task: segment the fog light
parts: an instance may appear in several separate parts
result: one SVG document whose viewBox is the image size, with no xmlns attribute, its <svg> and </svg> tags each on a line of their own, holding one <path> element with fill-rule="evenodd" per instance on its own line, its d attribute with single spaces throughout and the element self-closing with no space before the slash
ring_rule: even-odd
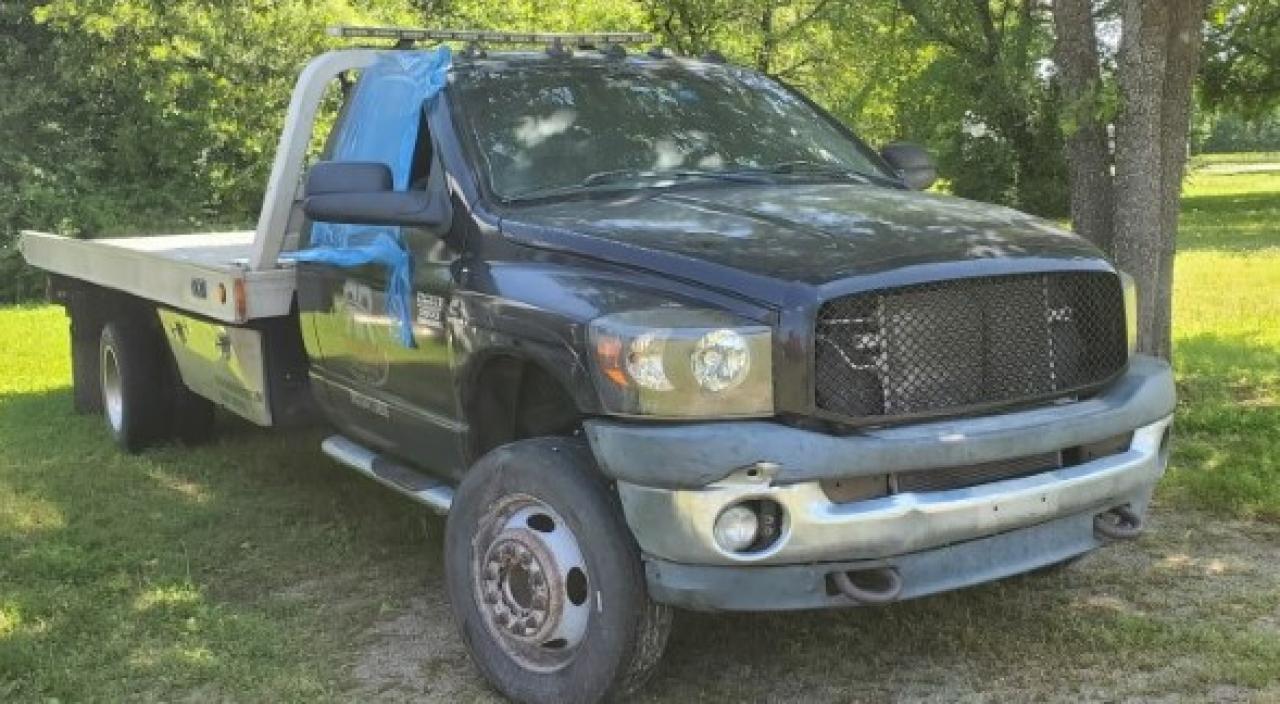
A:
<svg viewBox="0 0 1280 704">
<path fill-rule="evenodd" d="M 729 508 L 722 512 L 714 524 L 714 536 L 717 543 L 726 551 L 737 552 L 747 549 L 755 542 L 759 529 L 759 519 L 755 511 L 743 505 L 737 505 Z"/>
</svg>

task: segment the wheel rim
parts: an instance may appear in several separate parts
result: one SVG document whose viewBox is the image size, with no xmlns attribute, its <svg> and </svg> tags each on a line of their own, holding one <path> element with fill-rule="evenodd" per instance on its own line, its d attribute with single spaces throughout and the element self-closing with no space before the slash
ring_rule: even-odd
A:
<svg viewBox="0 0 1280 704">
<path fill-rule="evenodd" d="M 578 540 L 563 518 L 545 503 L 528 495 L 515 495 L 497 502 L 481 523 L 474 542 L 472 570 L 475 600 L 487 628 L 507 653 L 525 669 L 551 672 L 569 664 L 584 639 L 590 615 L 590 594 L 593 587 Z"/>
<path fill-rule="evenodd" d="M 121 430 L 123 422 L 123 393 L 122 382 L 116 353 L 111 345 L 103 346 L 101 363 L 102 393 L 105 413 L 110 427 L 117 432 Z"/>
</svg>

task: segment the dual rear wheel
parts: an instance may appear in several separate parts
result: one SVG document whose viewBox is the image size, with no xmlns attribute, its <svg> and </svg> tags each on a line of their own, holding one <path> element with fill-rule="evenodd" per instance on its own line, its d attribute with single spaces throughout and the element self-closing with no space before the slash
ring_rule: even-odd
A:
<svg viewBox="0 0 1280 704">
<path fill-rule="evenodd" d="M 102 325 L 97 361 L 102 410 L 109 432 L 117 444 L 127 452 L 138 452 L 149 444 L 173 437 L 189 443 L 201 442 L 211 435 L 214 423 L 214 405 L 188 390 L 172 370 L 162 339 L 145 325 L 125 320 L 113 320 Z"/>
</svg>

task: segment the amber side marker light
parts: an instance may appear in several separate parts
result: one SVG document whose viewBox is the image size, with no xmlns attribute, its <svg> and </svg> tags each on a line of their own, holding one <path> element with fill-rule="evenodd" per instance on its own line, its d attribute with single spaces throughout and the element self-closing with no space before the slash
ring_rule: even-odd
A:
<svg viewBox="0 0 1280 704">
<path fill-rule="evenodd" d="M 608 379 L 621 387 L 629 387 L 629 380 L 623 368 L 622 351 L 623 347 L 621 339 L 616 337 L 602 336 L 597 340 L 596 349 L 597 360 L 600 365 L 601 370 Z"/>
<path fill-rule="evenodd" d="M 233 283 L 233 292 L 235 312 L 236 319 L 241 322 L 247 322 L 247 293 L 243 279 L 236 279 Z"/>
</svg>

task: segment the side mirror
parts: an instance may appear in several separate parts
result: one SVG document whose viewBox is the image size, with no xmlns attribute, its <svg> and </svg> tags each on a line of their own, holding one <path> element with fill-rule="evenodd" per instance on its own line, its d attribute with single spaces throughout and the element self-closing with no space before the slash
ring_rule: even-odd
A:
<svg viewBox="0 0 1280 704">
<path fill-rule="evenodd" d="M 886 145 L 881 151 L 881 155 L 890 166 L 896 169 L 908 187 L 914 190 L 926 190 L 937 180 L 937 170 L 931 157 L 925 149 L 917 145 L 904 142 L 897 142 Z"/>
<path fill-rule="evenodd" d="M 303 211 L 312 221 L 348 224 L 381 225 L 398 225 L 436 229 L 448 224 L 450 217 L 448 198 L 426 191 L 394 191 L 391 169 L 386 164 L 371 162 L 320 162 L 310 168 L 306 183 Z"/>
</svg>

